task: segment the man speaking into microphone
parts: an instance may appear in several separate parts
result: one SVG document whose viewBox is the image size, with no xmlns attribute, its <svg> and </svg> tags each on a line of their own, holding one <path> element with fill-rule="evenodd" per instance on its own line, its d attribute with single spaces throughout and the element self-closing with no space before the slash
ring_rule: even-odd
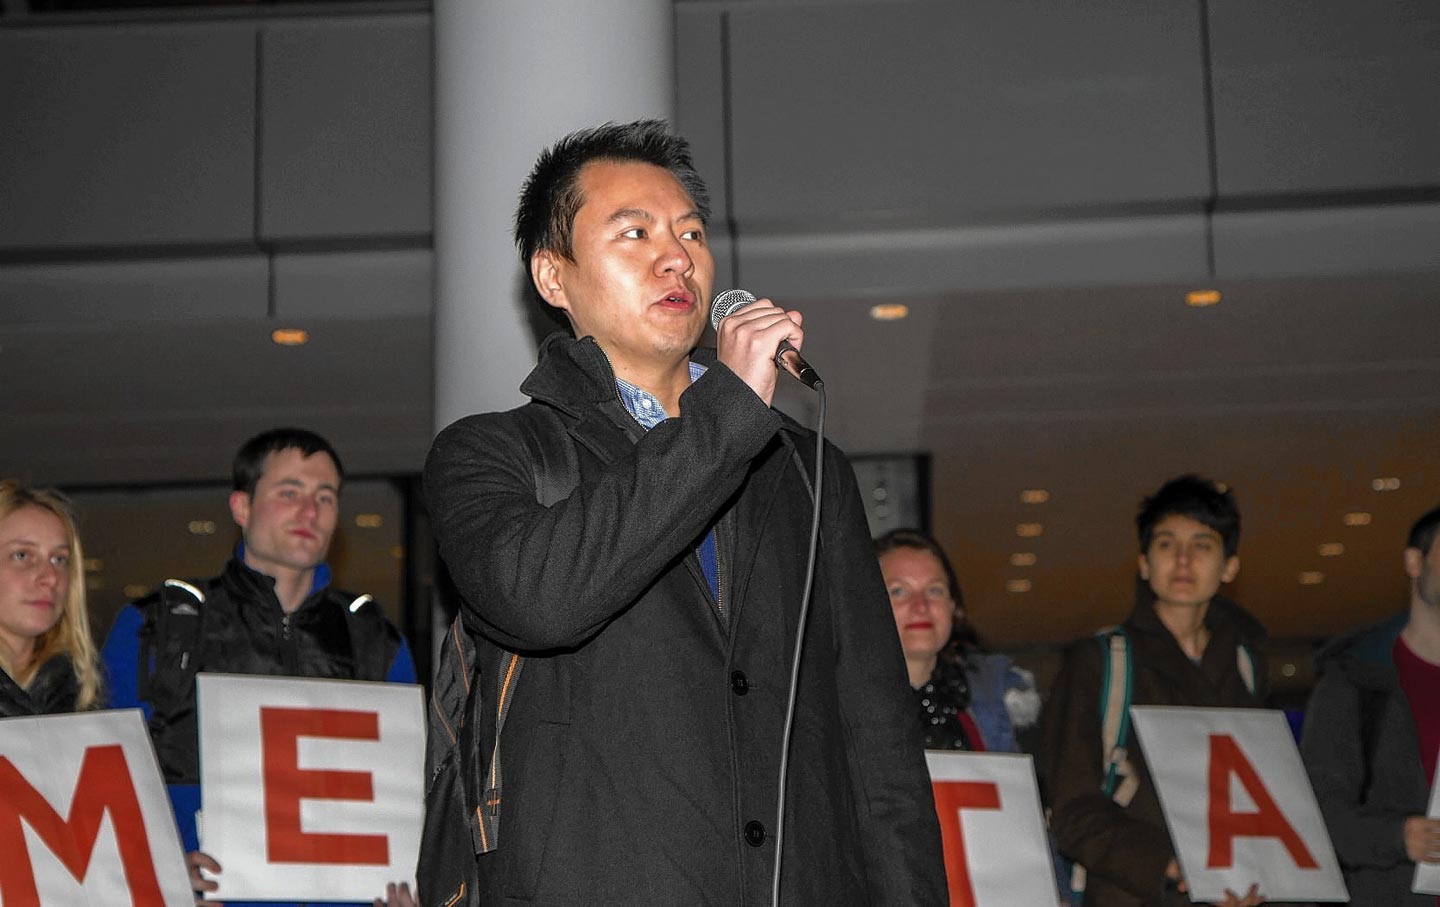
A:
<svg viewBox="0 0 1440 907">
<path fill-rule="evenodd" d="M 463 598 L 463 624 L 477 642 L 481 695 L 489 711 L 474 744 L 486 782 L 494 848 L 478 857 L 479 903 L 553 905 L 761 905 L 771 903 L 785 722 L 802 600 L 806 594 L 812 500 L 822 500 L 821 532 L 798 680 L 784 801 L 780 902 L 789 905 L 938 905 L 947 902 L 940 836 L 902 658 L 853 474 L 839 450 L 826 447 L 821 489 L 813 489 L 815 435 L 771 407 L 781 343 L 803 347 L 802 316 L 761 299 L 719 321 L 717 350 L 696 348 L 707 321 L 714 266 L 707 235 L 708 195 L 684 141 L 653 120 L 574 132 L 541 154 L 523 187 L 514 232 L 520 255 L 541 298 L 566 314 L 575 336 L 551 335 L 521 389 L 532 401 L 516 410 L 465 417 L 439 434 L 425 466 L 425 495 L 443 558 Z"/>
</svg>

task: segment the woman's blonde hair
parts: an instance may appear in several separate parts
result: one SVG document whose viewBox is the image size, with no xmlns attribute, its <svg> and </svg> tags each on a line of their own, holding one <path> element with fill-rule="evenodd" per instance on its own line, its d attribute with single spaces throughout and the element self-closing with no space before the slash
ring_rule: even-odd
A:
<svg viewBox="0 0 1440 907">
<path fill-rule="evenodd" d="M 24 507 L 36 507 L 54 514 L 64 526 L 70 550 L 67 591 L 60 618 L 37 642 L 34 656 L 27 667 L 17 675 L 7 663 L 4 667 L 19 684 L 26 684 L 45 661 L 60 653 L 70 657 L 78 687 L 76 710 L 94 708 L 100 698 L 101 684 L 96 651 L 89 625 L 85 591 L 84 559 L 72 503 L 56 490 L 30 488 L 15 479 L 0 480 L 0 521 Z M 6 659 L 0 649 L 0 664 Z"/>
</svg>

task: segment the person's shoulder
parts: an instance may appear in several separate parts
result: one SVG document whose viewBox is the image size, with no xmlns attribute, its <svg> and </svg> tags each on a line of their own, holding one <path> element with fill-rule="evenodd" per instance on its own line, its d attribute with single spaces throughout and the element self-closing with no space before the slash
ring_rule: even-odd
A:
<svg viewBox="0 0 1440 907">
<path fill-rule="evenodd" d="M 1394 644 L 1408 621 L 1408 612 L 1401 612 L 1384 619 L 1361 627 L 1332 639 L 1315 653 L 1315 662 L 1318 670 L 1322 671 L 1333 666 L 1346 663 L 1375 664 L 1389 666 L 1392 662 Z"/>
<path fill-rule="evenodd" d="M 1268 635 L 1263 623 L 1250 611 L 1241 605 L 1227 598 L 1218 596 L 1211 602 L 1211 608 L 1218 623 L 1227 624 L 1234 628 L 1240 642 L 1253 647 L 1263 645 Z"/>
</svg>

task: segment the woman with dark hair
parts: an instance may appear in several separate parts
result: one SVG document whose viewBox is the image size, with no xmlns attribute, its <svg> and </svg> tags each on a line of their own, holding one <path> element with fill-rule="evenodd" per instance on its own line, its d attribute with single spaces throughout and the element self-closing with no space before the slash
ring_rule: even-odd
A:
<svg viewBox="0 0 1440 907">
<path fill-rule="evenodd" d="M 29 488 L 14 479 L 0 481 L 0 717 L 17 717 L 77 711 L 95 707 L 100 697 L 100 678 L 86 610 L 82 552 L 70 503 L 56 492 Z"/>
<path fill-rule="evenodd" d="M 965 616 L 961 590 L 947 555 L 933 538 L 915 529 L 898 529 L 877 538 L 875 545 L 889 595 L 928 749 L 1019 752 L 1015 733 L 1037 722 L 1040 700 L 1031 674 L 1015 666 L 1008 656 L 986 652 Z"/>
</svg>

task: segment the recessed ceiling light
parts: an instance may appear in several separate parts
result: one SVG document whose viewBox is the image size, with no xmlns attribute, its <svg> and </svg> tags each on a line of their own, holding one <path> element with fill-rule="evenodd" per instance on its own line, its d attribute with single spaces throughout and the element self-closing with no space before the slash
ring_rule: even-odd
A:
<svg viewBox="0 0 1440 907">
<path fill-rule="evenodd" d="M 287 346 L 300 346 L 308 343 L 309 335 L 306 330 L 293 328 L 280 328 L 272 331 L 271 340 L 278 345 Z"/>
<path fill-rule="evenodd" d="M 1043 524 L 1036 522 L 1021 523 L 1016 525 L 1016 536 L 1024 538 L 1031 538 L 1040 537 L 1043 533 Z"/>
<path fill-rule="evenodd" d="M 1050 496 L 1048 491 L 1044 489 L 1027 489 L 1021 491 L 1020 496 L 1021 502 L 1027 504 L 1042 504 L 1048 502 Z"/>
<path fill-rule="evenodd" d="M 194 535 L 212 535 L 216 533 L 217 526 L 214 520 L 193 520 L 188 523 L 187 528 L 190 533 Z"/>
<path fill-rule="evenodd" d="M 1318 548 L 1318 554 L 1323 557 L 1333 557 L 1343 555 L 1345 551 L 1345 546 L 1339 542 L 1321 543 Z"/>
<path fill-rule="evenodd" d="M 1357 511 L 1346 513 L 1343 517 L 1343 521 L 1344 525 L 1354 527 L 1370 525 L 1372 521 L 1372 516 L 1369 512 Z"/>
<path fill-rule="evenodd" d="M 1325 578 L 1325 573 L 1318 571 L 1304 571 L 1299 574 L 1298 580 L 1301 585 L 1318 585 L 1324 582 Z"/>
<path fill-rule="evenodd" d="M 106 589 L 106 582 L 102 576 L 96 575 L 87 576 L 85 585 L 88 590 L 100 591 Z"/>
<path fill-rule="evenodd" d="M 1032 582 L 1027 579 L 1014 579 L 1006 581 L 1006 591 L 1012 593 L 1023 593 L 1031 591 L 1032 587 Z"/>
<path fill-rule="evenodd" d="M 102 559 L 97 557 L 84 558 L 84 572 L 89 573 L 99 573 L 103 571 L 104 563 Z"/>
<path fill-rule="evenodd" d="M 1199 289 L 1186 292 L 1185 303 L 1190 307 L 1208 307 L 1219 303 L 1222 298 L 1221 291 L 1214 289 Z"/>
<path fill-rule="evenodd" d="M 393 558 L 397 560 L 402 560 L 405 556 L 405 547 L 397 545 L 390 548 L 390 553 Z"/>
<path fill-rule="evenodd" d="M 894 321 L 906 318 L 910 312 L 906 304 L 892 303 L 890 304 L 878 304 L 871 307 L 869 316 L 878 321 Z"/>
<path fill-rule="evenodd" d="M 1401 480 L 1397 477 L 1380 477 L 1372 480 L 1371 486 L 1374 491 L 1381 492 L 1385 492 L 1398 490 L 1401 486 Z"/>
<path fill-rule="evenodd" d="M 1009 561 L 1012 566 L 1017 567 L 1025 567 L 1034 566 L 1037 562 L 1037 555 L 1032 552 L 1017 552 L 1010 555 Z"/>
<path fill-rule="evenodd" d="M 1282 675 L 1287 678 L 1294 677 L 1297 670 L 1295 664 L 1290 662 L 1288 662 L 1281 665 L 1280 671 Z"/>
<path fill-rule="evenodd" d="M 362 528 L 380 528 L 383 524 L 383 520 L 381 515 L 377 513 L 362 513 L 355 516 L 355 526 Z"/>
<path fill-rule="evenodd" d="M 123 587 L 123 594 L 128 599 L 137 599 L 143 597 L 150 591 L 149 587 L 141 584 L 128 584 Z"/>
</svg>

